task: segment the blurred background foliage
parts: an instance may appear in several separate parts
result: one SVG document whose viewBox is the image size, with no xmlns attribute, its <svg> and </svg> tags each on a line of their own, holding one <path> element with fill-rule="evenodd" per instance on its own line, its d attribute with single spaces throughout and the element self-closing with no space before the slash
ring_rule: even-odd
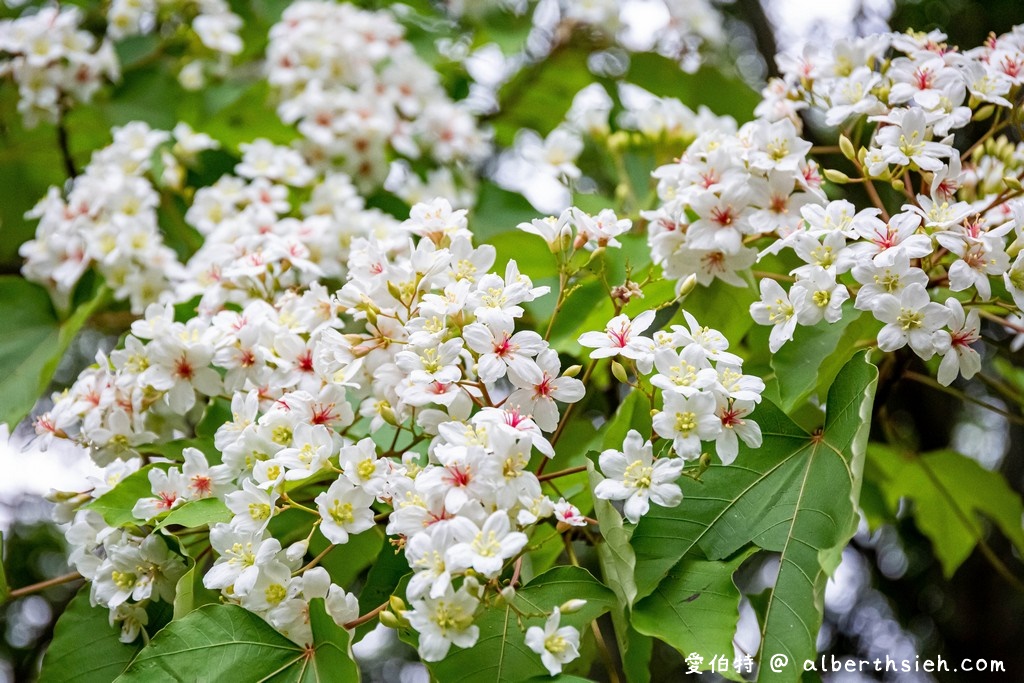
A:
<svg viewBox="0 0 1024 683">
<path fill-rule="evenodd" d="M 949 661 L 980 657 L 1003 660 L 1010 681 L 1024 676 L 1024 591 L 1021 559 L 1004 533 L 981 527 L 981 542 L 953 572 L 945 572 L 935 530 L 921 528 L 929 504 L 948 505 L 950 490 L 915 483 L 911 504 L 883 485 L 882 459 L 869 459 L 861 504 L 871 525 L 856 536 L 826 594 L 819 651 L 836 657 L 913 659 L 941 655 Z M 499 151 L 512 145 L 521 127 L 547 134 L 562 120 L 576 92 L 590 83 L 632 82 L 656 94 L 748 120 L 766 78 L 775 72 L 774 54 L 791 47 L 795 36 L 786 24 L 788 0 L 737 0 L 715 4 L 725 17 L 727 44 L 709 54 L 699 70 L 687 74 L 677 67 L 682 56 L 640 52 L 625 60 L 601 35 L 586 31 L 546 34 L 532 26 L 529 14 L 467 11 L 454 28 L 436 5 L 417 0 L 398 13 L 414 44 L 439 70 L 449 91 L 462 98 L 475 85 L 462 62 L 445 57 L 434 40 L 440 31 L 455 32 L 468 50 L 492 42 L 521 66 L 508 81 L 478 96 L 493 98 L 493 112 L 482 117 L 493 126 Z M 145 36 L 121 40 L 116 47 L 124 69 L 120 84 L 100 91 L 93 106 L 73 108 L 63 120 L 71 160 L 80 169 L 94 149 L 108 143 L 110 127 L 139 119 L 165 129 L 182 120 L 224 142 L 226 150 L 205 155 L 197 184 L 207 184 L 234 165 L 238 144 L 260 136 L 282 143 L 296 138 L 295 130 L 279 122 L 258 68 L 238 72 L 197 92 L 183 91 L 170 68 L 188 48 L 173 38 Z M 917 385 L 885 384 L 883 377 L 876 406 L 876 430 L 897 429 L 927 452 L 951 448 L 980 463 L 950 485 L 959 505 L 974 498 L 979 507 L 993 490 L 988 472 L 999 471 L 1017 495 L 1024 491 L 1024 429 L 1018 421 L 960 404 L 955 398 Z M 0 83 L 0 273 L 19 272 L 18 246 L 32 235 L 35 223 L 22 218 L 51 185 L 62 185 L 66 176 L 57 127 L 46 123 L 26 130 L 16 110 L 17 91 L 8 81 Z M 1024 21 L 1021 0 L 899 0 L 893 4 L 852 0 L 848 35 L 891 29 L 943 30 L 952 44 L 971 47 Z M 48 504 L 36 497 L 21 496 L 0 501 L 6 581 L 14 589 L 66 573 L 61 535 L 48 521 Z M 78 587 L 74 583 L 11 599 L 0 607 L 0 680 L 32 680 L 55 621 Z M 499 229 L 539 213 L 520 195 L 485 180 L 472 221 L 503 252 L 516 247 Z M 233 0 L 231 8 L 245 19 L 243 60 L 263 52 L 268 31 L 287 3 L 280 0 Z M 574 196 L 574 203 L 594 212 L 616 190 L 618 169 L 587 169 L 598 185 L 591 194 Z M 658 642 L 652 658 L 652 680 L 679 680 L 686 667 L 680 654 Z M 166 211 L 167 242 L 184 255 L 194 250 L 197 236 L 175 211 Z M 648 187 L 648 174 L 668 151 L 634 150 L 627 171 L 638 189 Z M 743 592 L 754 596 L 775 574 L 770 560 L 745 567 Z M 884 680 L 959 680 L 957 673 L 878 674 Z M 92 357 L 89 351 L 66 363 L 57 379 L 72 377 Z M 369 201 L 399 215 L 406 207 L 383 193 Z M 834 39 L 829 27 L 812 25 L 807 32 L 814 40 Z M 18 16 L 24 8 L 4 6 L 0 17 Z M 375 8 L 389 3 L 363 1 L 355 4 Z M 387 679 L 386 669 L 375 669 L 371 674 Z M 745 619 L 756 630 L 752 608 Z M 978 396 L 998 405 L 995 396 Z M 1006 407 L 1019 416 L 1020 405 Z M 897 362 L 917 363 L 908 355 Z"/>
</svg>

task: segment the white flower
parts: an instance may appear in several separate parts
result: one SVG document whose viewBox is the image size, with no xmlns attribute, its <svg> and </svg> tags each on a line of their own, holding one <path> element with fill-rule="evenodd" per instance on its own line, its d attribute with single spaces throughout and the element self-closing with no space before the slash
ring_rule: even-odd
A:
<svg viewBox="0 0 1024 683">
<path fill-rule="evenodd" d="M 474 614 L 479 604 L 479 600 L 468 592 L 464 587 L 455 593 L 450 587 L 442 596 L 435 598 L 429 597 L 411 602 L 413 610 L 405 610 L 402 614 L 419 634 L 419 653 L 424 661 L 432 662 L 444 659 L 453 643 L 463 648 L 473 647 L 479 637 L 479 627 L 473 624 Z"/>
<path fill-rule="evenodd" d="M 946 307 L 952 312 L 949 324 L 950 332 L 950 343 L 947 349 L 938 351 L 944 354 L 937 373 L 937 380 L 944 386 L 949 386 L 958 375 L 962 375 L 965 379 L 970 379 L 981 370 L 981 356 L 971 345 L 980 340 L 980 319 L 976 308 L 965 315 L 962 303 L 951 297 L 946 300 Z"/>
<path fill-rule="evenodd" d="M 682 493 L 676 481 L 681 474 L 683 463 L 679 458 L 663 458 L 653 461 L 653 448 L 650 441 L 644 442 L 641 435 L 635 430 L 629 430 L 623 444 L 623 451 L 612 449 L 605 450 L 599 457 L 600 469 L 606 478 L 595 487 L 594 495 L 605 500 L 625 500 L 624 513 L 628 520 L 636 524 L 649 509 L 649 500 L 666 507 L 675 507 L 682 501 Z M 712 414 L 711 418 L 717 423 L 717 419 Z"/>
<path fill-rule="evenodd" d="M 755 322 L 764 325 L 773 325 L 769 340 L 769 348 L 772 353 L 776 352 L 788 341 L 792 339 L 798 320 L 797 311 L 803 309 L 806 290 L 800 289 L 787 294 L 775 280 L 766 277 L 760 281 L 761 300 L 750 305 L 750 313 Z"/>
<path fill-rule="evenodd" d="M 759 448 L 762 443 L 762 434 L 758 424 L 748 419 L 744 419 L 755 407 L 755 402 L 744 400 L 735 400 L 731 401 L 719 401 L 716 415 L 720 418 L 723 429 L 716 440 L 716 452 L 723 464 L 728 465 L 734 461 L 738 453 L 738 436 L 749 448 Z"/>
<path fill-rule="evenodd" d="M 541 656 L 541 661 L 553 677 L 561 672 L 563 665 L 579 657 L 580 634 L 576 628 L 571 626 L 559 627 L 561 617 L 560 610 L 556 606 L 547 620 L 543 629 L 538 626 L 532 626 L 526 632 L 525 643 L 533 651 Z"/>
<path fill-rule="evenodd" d="M 881 351 L 891 352 L 909 344 L 916 354 L 926 360 L 930 358 L 948 343 L 949 335 L 940 329 L 952 318 L 952 312 L 946 307 L 930 300 L 927 290 L 922 285 L 915 283 L 907 286 L 900 293 L 898 297 L 893 295 L 880 295 L 873 312 L 878 320 L 887 323 L 878 334 L 878 344 Z"/>
<path fill-rule="evenodd" d="M 673 449 L 677 455 L 687 460 L 699 457 L 701 450 L 701 441 L 717 438 L 722 428 L 721 423 L 715 415 L 716 404 L 713 395 L 705 393 L 699 393 L 688 397 L 676 392 L 665 392 L 663 396 L 664 402 L 663 410 L 653 417 L 653 425 L 655 432 L 662 437 L 673 439 Z"/>
<path fill-rule="evenodd" d="M 507 403 L 509 408 L 518 407 L 520 413 L 530 416 L 543 431 L 552 432 L 558 427 L 558 410 L 554 400 L 570 403 L 578 401 L 584 397 L 585 391 L 582 382 L 574 378 L 559 377 L 560 365 L 557 352 L 549 348 L 539 354 L 535 360 L 521 366 L 510 366 L 508 370 L 509 379 L 518 389 L 508 396 Z"/>
<path fill-rule="evenodd" d="M 596 349 L 590 353 L 590 358 L 605 358 L 620 355 L 637 361 L 639 370 L 645 374 L 649 372 L 653 364 L 654 342 L 650 339 L 640 335 L 652 325 L 656 311 L 648 310 L 641 313 L 632 321 L 624 314 L 616 316 L 609 321 L 603 333 L 594 331 L 584 333 L 578 339 L 579 345 Z"/>
<path fill-rule="evenodd" d="M 457 542 L 449 548 L 445 556 L 446 563 L 455 571 L 471 569 L 488 578 L 495 578 L 500 572 L 505 560 L 515 556 L 525 545 L 527 541 L 526 535 L 520 532 L 510 530 L 508 514 L 501 509 L 491 514 L 480 528 L 466 517 L 456 517 L 451 523 L 453 536 Z"/>
<path fill-rule="evenodd" d="M 564 498 L 560 498 L 558 502 L 554 504 L 554 514 L 557 521 L 570 526 L 586 526 L 588 522 L 576 506 L 568 502 Z"/>
<path fill-rule="evenodd" d="M 350 534 L 356 534 L 374 527 L 374 514 L 371 505 L 374 501 L 374 496 L 344 478 L 339 478 L 325 491 L 319 494 L 315 499 L 322 521 L 319 529 L 327 539 L 336 544 L 348 543 Z"/>
</svg>

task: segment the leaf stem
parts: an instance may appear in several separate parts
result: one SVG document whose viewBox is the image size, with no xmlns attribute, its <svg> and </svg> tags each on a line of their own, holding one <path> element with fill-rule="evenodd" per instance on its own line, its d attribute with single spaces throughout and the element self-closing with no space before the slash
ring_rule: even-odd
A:
<svg viewBox="0 0 1024 683">
<path fill-rule="evenodd" d="M 8 601 L 44 590 L 51 587 L 75 581 L 84 578 L 79 572 L 75 571 L 70 573 L 10 591 L 8 595 Z"/>
<path fill-rule="evenodd" d="M 370 621 L 376 617 L 381 612 L 389 606 L 389 601 L 386 601 L 366 614 L 352 621 L 343 624 L 343 629 L 350 630 Z"/>
</svg>

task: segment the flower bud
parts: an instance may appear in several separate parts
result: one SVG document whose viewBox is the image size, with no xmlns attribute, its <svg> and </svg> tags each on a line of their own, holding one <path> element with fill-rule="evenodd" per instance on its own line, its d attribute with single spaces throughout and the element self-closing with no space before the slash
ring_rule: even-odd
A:
<svg viewBox="0 0 1024 683">
<path fill-rule="evenodd" d="M 835 184 L 847 184 L 851 179 L 844 173 L 835 169 L 825 169 L 823 173 L 826 179 Z"/>
<path fill-rule="evenodd" d="M 896 178 L 891 181 L 891 184 L 894 190 L 901 192 L 905 189 L 905 183 L 900 179 Z"/>
<path fill-rule="evenodd" d="M 396 614 L 387 610 L 385 610 L 379 613 L 379 621 L 386 627 L 397 630 L 403 627 L 402 623 Z"/>
<path fill-rule="evenodd" d="M 979 122 L 984 121 L 991 117 L 995 111 L 995 106 L 992 104 L 988 104 L 983 106 L 973 113 L 972 119 Z"/>
<path fill-rule="evenodd" d="M 683 280 L 679 286 L 678 293 L 678 297 L 685 297 L 696 288 L 698 282 L 696 273 L 692 273 Z"/>
<path fill-rule="evenodd" d="M 582 366 L 578 364 L 569 367 L 561 374 L 565 377 L 574 378 L 581 372 Z"/>
<path fill-rule="evenodd" d="M 856 158 L 856 151 L 851 141 L 844 135 L 840 135 L 839 140 L 839 146 L 841 151 L 846 158 L 852 160 Z"/>
<path fill-rule="evenodd" d="M 1008 189 L 1016 191 L 1022 191 L 1022 184 L 1020 179 L 1016 177 L 1012 176 L 1005 176 L 1002 180 Z"/>
<path fill-rule="evenodd" d="M 402 612 L 406 611 L 406 605 L 403 599 L 396 595 L 392 595 L 389 599 L 389 604 L 390 610 L 397 614 L 401 614 Z"/>
<path fill-rule="evenodd" d="M 508 585 L 501 589 L 500 594 L 501 598 L 507 603 L 511 603 L 515 597 L 516 592 L 514 586 Z"/>
<path fill-rule="evenodd" d="M 611 363 L 611 371 L 614 377 L 620 382 L 624 384 L 629 384 L 629 379 L 625 369 L 619 362 L 612 360 Z"/>
<path fill-rule="evenodd" d="M 559 609 L 562 614 L 569 614 L 577 612 L 587 604 L 587 601 L 583 599 L 570 599 L 562 604 Z"/>
</svg>

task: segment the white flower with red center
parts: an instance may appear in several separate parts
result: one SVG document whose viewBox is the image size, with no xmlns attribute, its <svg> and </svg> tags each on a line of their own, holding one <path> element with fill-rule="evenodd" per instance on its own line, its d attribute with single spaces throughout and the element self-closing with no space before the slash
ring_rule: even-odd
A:
<svg viewBox="0 0 1024 683">
<path fill-rule="evenodd" d="M 862 241 L 854 242 L 847 247 L 851 256 L 858 262 L 863 257 L 871 258 L 876 265 L 883 266 L 892 265 L 900 254 L 897 250 L 911 259 L 926 256 L 932 252 L 931 238 L 927 235 L 916 233 L 921 223 L 921 216 L 910 211 L 892 216 L 888 223 L 872 218 L 856 224 L 855 228 Z"/>
<path fill-rule="evenodd" d="M 464 517 L 457 517 L 449 524 L 455 542 L 446 552 L 445 561 L 452 571 L 462 571 L 472 569 L 484 577 L 493 578 L 500 573 L 505 562 L 520 552 L 527 543 L 527 537 L 523 532 L 512 531 L 508 513 L 503 510 L 499 510 L 492 513 L 481 526 Z"/>
<path fill-rule="evenodd" d="M 582 527 L 588 525 L 586 518 L 575 505 L 566 501 L 564 498 L 560 498 L 558 502 L 554 504 L 554 514 L 557 521 L 566 525 Z"/>
<path fill-rule="evenodd" d="M 137 519 L 149 520 L 160 514 L 167 512 L 187 502 L 189 498 L 189 487 L 186 479 L 178 469 L 172 468 L 167 471 L 155 468 L 149 471 L 148 476 L 154 497 L 139 499 L 133 508 L 132 513 Z"/>
<path fill-rule="evenodd" d="M 981 370 L 981 356 L 971 345 L 981 340 L 979 314 L 977 310 L 972 310 L 966 314 L 961 303 L 951 296 L 945 303 L 951 314 L 949 325 L 950 342 L 948 349 L 938 351 L 943 355 L 937 374 L 938 382 L 947 387 L 960 375 L 969 380 Z"/>
<path fill-rule="evenodd" d="M 479 323 L 473 323 L 463 328 L 462 335 L 470 349 L 480 355 L 477 364 L 477 373 L 482 382 L 491 383 L 505 376 L 508 368 L 515 364 L 523 364 L 527 358 L 533 358 L 548 346 L 536 331 L 522 331 L 512 334 L 512 327 L 486 325 Z"/>
<path fill-rule="evenodd" d="M 518 407 L 514 406 L 506 409 L 486 407 L 473 416 L 473 422 L 482 425 L 492 425 L 496 428 L 511 431 L 518 435 L 523 434 L 530 436 L 533 445 L 537 450 L 548 457 L 553 457 L 554 451 L 550 443 L 544 436 L 542 431 L 534 420 L 519 411 Z"/>
<path fill-rule="evenodd" d="M 520 413 L 531 417 L 543 431 L 552 432 L 557 428 L 559 413 L 555 401 L 573 403 L 582 399 L 585 394 L 585 389 L 581 381 L 574 378 L 560 377 L 560 364 L 556 350 L 547 349 L 538 355 L 535 361 L 515 367 L 510 367 L 508 371 L 509 380 L 518 388 L 509 395 L 507 402 L 509 407 L 517 407 Z"/>
<path fill-rule="evenodd" d="M 603 247 L 621 247 L 621 243 L 614 238 L 629 231 L 633 223 L 628 219 L 619 219 L 611 209 L 604 209 L 596 216 L 591 216 L 575 207 L 570 210 L 572 222 L 578 231 L 574 245 L 578 248 L 584 245 Z"/>
<path fill-rule="evenodd" d="M 503 481 L 501 467 L 501 461 L 488 453 L 480 446 L 458 446 L 444 445 L 436 448 L 434 454 L 441 465 L 427 468 L 416 479 L 417 490 L 430 496 L 437 495 L 442 497 L 445 509 L 452 514 L 459 513 L 470 501 L 478 501 L 490 496 Z"/>
<path fill-rule="evenodd" d="M 676 481 L 682 473 L 683 461 L 678 458 L 661 458 L 654 461 L 651 441 L 645 442 L 637 430 L 630 430 L 625 438 L 622 451 L 611 449 L 603 451 L 599 457 L 600 468 L 605 478 L 594 488 L 594 495 L 603 500 L 626 500 L 623 510 L 626 517 L 632 523 L 638 523 L 641 517 L 649 511 L 650 500 L 665 507 L 675 507 L 682 501 L 682 492 Z"/>
<path fill-rule="evenodd" d="M 190 447 L 183 449 L 184 464 L 182 468 L 182 473 L 188 485 L 187 497 L 191 500 L 195 500 L 214 496 L 219 497 L 229 488 L 233 478 L 229 468 L 223 465 L 218 465 L 211 468 L 204 453 L 196 448 Z"/>
<path fill-rule="evenodd" d="M 735 254 L 740 252 L 743 246 L 743 236 L 754 231 L 749 219 L 754 209 L 750 206 L 751 196 L 746 184 L 737 182 L 725 188 L 719 196 L 709 192 L 702 193 L 692 199 L 691 208 L 698 218 L 690 224 L 687 233 L 687 246 L 694 249 L 719 250 L 727 254 Z"/>
<path fill-rule="evenodd" d="M 721 422 L 722 430 L 716 440 L 716 452 L 723 464 L 728 465 L 734 461 L 738 453 L 738 436 L 749 448 L 759 448 L 762 442 L 762 434 L 758 424 L 746 418 L 754 409 L 756 404 L 752 401 L 746 400 L 719 400 L 716 413 Z"/>
<path fill-rule="evenodd" d="M 572 626 L 559 627 L 561 617 L 560 610 L 556 606 L 547 620 L 544 627 L 532 626 L 526 631 L 525 642 L 530 649 L 540 655 L 541 661 L 553 677 L 562 672 L 563 665 L 572 661 L 579 657 L 580 635 L 579 630 Z"/>
<path fill-rule="evenodd" d="M 578 338 L 578 343 L 582 346 L 596 349 L 589 354 L 591 358 L 606 358 L 620 355 L 637 361 L 639 370 L 643 373 L 649 372 L 653 364 L 654 341 L 641 335 L 648 329 L 654 321 L 655 311 L 646 310 L 631 321 L 627 315 L 623 314 L 614 317 L 607 324 L 604 332 L 586 332 Z"/>
<path fill-rule="evenodd" d="M 148 346 L 150 365 L 139 377 L 139 381 L 142 385 L 166 392 L 168 404 L 175 413 L 184 414 L 195 404 L 195 396 L 196 390 L 208 396 L 216 396 L 221 388 L 221 380 L 217 373 L 210 365 L 213 355 L 213 350 L 209 345 L 202 343 L 187 343 L 176 336 L 159 338 Z"/>
</svg>

